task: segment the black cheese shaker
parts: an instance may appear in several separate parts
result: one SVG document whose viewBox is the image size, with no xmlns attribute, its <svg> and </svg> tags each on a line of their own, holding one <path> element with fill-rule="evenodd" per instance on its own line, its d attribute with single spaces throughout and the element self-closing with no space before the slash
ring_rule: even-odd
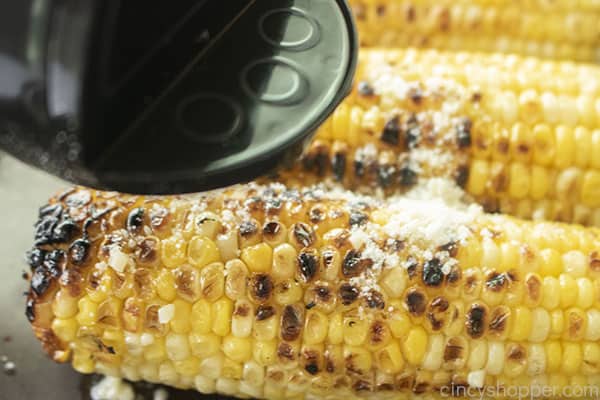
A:
<svg viewBox="0 0 600 400">
<path fill-rule="evenodd" d="M 70 181 L 92 187 L 134 193 L 182 193 L 204 190 L 249 180 L 298 155 L 302 146 L 349 91 L 356 63 L 356 34 L 348 5 L 342 0 L 113 0 L 5 0 L 0 3 L 0 147 L 20 159 Z"/>
</svg>

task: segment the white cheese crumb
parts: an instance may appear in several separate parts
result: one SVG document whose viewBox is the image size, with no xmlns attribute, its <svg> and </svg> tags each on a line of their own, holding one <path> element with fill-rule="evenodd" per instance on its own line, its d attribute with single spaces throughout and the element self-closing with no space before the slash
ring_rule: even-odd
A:
<svg viewBox="0 0 600 400">
<path fill-rule="evenodd" d="M 110 250 L 110 254 L 108 263 L 111 268 L 120 273 L 124 272 L 127 265 L 129 261 L 129 257 L 124 253 L 117 247 L 112 247 Z"/>
<path fill-rule="evenodd" d="M 166 324 L 170 322 L 174 317 L 175 312 L 175 308 L 174 304 L 168 304 L 158 309 L 158 318 L 160 323 L 162 324 Z"/>
<path fill-rule="evenodd" d="M 168 392 L 165 389 L 161 388 L 157 388 L 159 389 L 155 389 L 153 393 L 153 400 L 168 400 L 169 396 Z"/>
<path fill-rule="evenodd" d="M 91 400 L 134 400 L 135 396 L 133 388 L 128 384 L 122 381 L 121 379 L 113 377 L 105 377 L 91 388 L 90 393 Z"/>
<path fill-rule="evenodd" d="M 356 249 L 360 249 L 366 243 L 369 238 L 369 236 L 361 229 L 354 229 L 351 233 L 349 240 L 354 248 Z"/>
<path fill-rule="evenodd" d="M 467 379 L 468 385 L 477 388 L 481 388 L 484 386 L 485 380 L 486 375 L 485 370 L 477 370 L 479 371 L 474 371 L 469 373 Z"/>
</svg>

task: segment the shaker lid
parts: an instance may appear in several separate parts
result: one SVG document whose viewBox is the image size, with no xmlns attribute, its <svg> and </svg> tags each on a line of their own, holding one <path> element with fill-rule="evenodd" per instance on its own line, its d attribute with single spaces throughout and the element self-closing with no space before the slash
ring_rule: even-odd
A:
<svg viewBox="0 0 600 400">
<path fill-rule="evenodd" d="M 101 10 L 102 16 L 95 26 L 82 100 L 81 137 L 84 163 L 89 174 L 82 183 L 97 187 L 133 193 L 183 193 L 210 189 L 248 180 L 267 172 L 288 158 L 297 156 L 306 142 L 350 90 L 356 62 L 357 39 L 350 11 L 345 1 L 313 0 L 180 0 L 168 3 L 124 0 L 118 6 Z"/>
</svg>

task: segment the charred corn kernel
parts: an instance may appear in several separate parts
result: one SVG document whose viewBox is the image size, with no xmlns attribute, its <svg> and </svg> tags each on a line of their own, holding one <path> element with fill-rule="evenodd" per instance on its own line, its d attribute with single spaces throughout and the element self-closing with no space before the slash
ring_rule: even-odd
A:
<svg viewBox="0 0 600 400">
<path fill-rule="evenodd" d="M 574 305 L 577 299 L 578 293 L 577 284 L 575 279 L 571 276 L 564 273 L 559 276 L 560 294 L 560 304 L 562 308 L 566 308 Z"/>
<path fill-rule="evenodd" d="M 196 333 L 192 333 L 189 338 L 189 342 L 191 353 L 196 357 L 203 359 L 210 357 L 218 353 L 221 346 L 221 337 L 211 333 L 201 334 Z"/>
<path fill-rule="evenodd" d="M 258 340 L 272 340 L 277 336 L 278 332 L 278 326 L 279 324 L 278 319 L 275 315 L 268 318 L 260 320 L 257 319 L 254 323 L 253 330 L 253 337 Z"/>
<path fill-rule="evenodd" d="M 372 364 L 373 362 L 371 353 L 365 349 L 361 347 L 353 346 L 344 346 L 343 354 L 347 370 L 351 372 L 359 374 L 363 374 L 371 370 Z"/>
<path fill-rule="evenodd" d="M 220 261 L 220 253 L 216 244 L 210 239 L 206 237 L 196 236 L 190 240 L 188 247 L 188 259 L 189 263 L 199 268 L 202 268 L 209 264 Z"/>
<path fill-rule="evenodd" d="M 231 329 L 233 336 L 240 338 L 248 337 L 252 332 L 253 323 L 255 314 L 253 305 L 249 301 L 245 300 L 238 300 L 235 304 L 233 313 L 232 318 L 232 327 Z"/>
<path fill-rule="evenodd" d="M 161 241 L 161 260 L 164 265 L 169 268 L 174 268 L 186 262 L 187 260 L 186 254 L 188 245 L 182 236 L 173 236 Z"/>
<path fill-rule="evenodd" d="M 200 273 L 199 277 L 202 296 L 210 302 L 214 301 L 223 296 L 224 292 L 225 277 L 224 276 L 224 265 L 221 263 L 213 263 L 204 267 Z"/>
<path fill-rule="evenodd" d="M 248 268 L 250 272 L 270 272 L 273 258 L 273 250 L 267 243 L 261 243 L 256 245 L 247 247 L 242 250 L 241 258 Z"/>
<path fill-rule="evenodd" d="M 250 359 L 252 354 L 251 340 L 246 338 L 241 338 L 233 336 L 228 336 L 223 339 L 222 346 L 223 352 L 228 358 L 234 361 L 238 362 L 242 362 L 246 361 Z"/>
<path fill-rule="evenodd" d="M 242 261 L 238 259 L 234 259 L 227 262 L 225 266 L 225 294 L 232 300 L 238 300 L 244 298 L 246 294 L 246 290 L 248 273 L 248 269 Z"/>
<path fill-rule="evenodd" d="M 508 343 L 505 349 L 505 353 L 506 357 L 504 368 L 504 375 L 511 378 L 516 378 L 521 375 L 526 371 L 526 364 L 528 359 L 527 348 L 521 344 L 515 343 Z"/>
<path fill-rule="evenodd" d="M 551 326 L 551 319 L 550 315 L 546 309 L 542 308 L 536 308 L 531 311 L 531 324 L 532 328 L 528 338 L 529 341 L 532 342 L 542 343 L 549 337 Z M 518 323 L 518 319 L 514 322 Z"/>
<path fill-rule="evenodd" d="M 577 373 L 581 366 L 583 356 L 581 350 L 581 346 L 579 343 L 567 342 L 563 342 L 562 347 L 563 347 L 562 366 L 562 372 L 567 375 L 571 376 Z"/>
<path fill-rule="evenodd" d="M 171 271 L 166 269 L 160 271 L 156 281 L 156 291 L 159 297 L 164 301 L 171 302 L 175 299 L 177 295 L 177 291 L 174 277 Z"/>
<path fill-rule="evenodd" d="M 253 344 L 252 348 L 253 350 L 253 358 L 259 365 L 266 366 L 271 365 L 275 363 L 277 359 L 277 349 L 276 342 L 273 340 L 262 341 L 257 339 Z"/>
<path fill-rule="evenodd" d="M 225 336 L 230 332 L 233 307 L 232 301 L 226 298 L 221 298 L 212 304 L 212 331 L 216 334 L 220 336 Z"/>
<path fill-rule="evenodd" d="M 210 332 L 212 328 L 213 324 L 213 320 L 216 316 L 213 316 L 213 307 L 208 301 L 201 299 L 196 302 L 192 307 L 190 316 L 191 320 L 191 327 L 193 332 L 201 334 L 206 334 Z"/>
<path fill-rule="evenodd" d="M 273 261 L 272 272 L 275 279 L 279 281 L 283 281 L 294 277 L 296 270 L 296 263 L 297 253 L 294 247 L 286 243 L 276 246 L 273 252 Z"/>
<path fill-rule="evenodd" d="M 410 330 L 402 343 L 402 348 L 405 359 L 410 365 L 417 365 L 421 363 L 427 349 L 428 340 L 428 336 L 426 332 L 423 328 L 417 326 L 411 329 Z"/>
<path fill-rule="evenodd" d="M 580 309 L 576 308 L 572 308 L 565 311 L 565 315 L 564 319 L 566 324 L 564 334 L 565 339 L 575 341 L 579 341 L 583 339 L 585 335 L 586 329 L 587 315 Z"/>
</svg>

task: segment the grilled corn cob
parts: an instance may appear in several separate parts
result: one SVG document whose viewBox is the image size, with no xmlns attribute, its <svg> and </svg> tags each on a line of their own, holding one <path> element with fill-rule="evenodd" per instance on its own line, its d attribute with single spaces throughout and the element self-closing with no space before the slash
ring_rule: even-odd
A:
<svg viewBox="0 0 600 400">
<path fill-rule="evenodd" d="M 411 1 L 391 0 L 350 0 L 359 28 L 361 44 L 365 46 L 420 47 L 453 50 L 514 53 L 546 58 L 598 62 L 600 55 L 598 40 L 600 36 L 600 8 L 595 1 L 576 2 L 571 0 L 555 1 L 521 1 L 511 2 L 496 0 L 492 1 L 472 0 L 457 1 L 453 0 L 415 0 Z"/>
<path fill-rule="evenodd" d="M 197 389 L 201 392 L 267 399 L 338 398 L 402 398 L 415 394 L 439 396 L 445 391 L 518 384 L 533 387 L 543 385 L 560 390 L 562 386 L 600 385 L 600 230 L 559 224 L 526 222 L 509 217 L 483 214 L 478 207 L 461 204 L 460 195 L 431 179 L 428 193 L 435 189 L 447 199 L 426 199 L 412 191 L 408 197 L 379 201 L 339 192 L 310 189 L 300 192 L 275 184 L 265 187 L 251 184 L 195 196 L 158 198 L 129 196 L 75 189 L 53 199 L 40 212 L 34 249 L 28 254 L 32 272 L 26 313 L 46 351 L 58 362 L 71 361 L 76 370 Z"/>
<path fill-rule="evenodd" d="M 369 191 L 380 188 L 390 191 L 409 188 L 421 177 L 436 176 L 452 177 L 491 212 L 503 212 L 521 217 L 600 225 L 600 158 L 594 155 L 600 153 L 600 71 L 597 67 L 495 54 L 441 52 L 433 50 L 375 50 L 362 51 L 354 90 L 322 127 L 300 163 L 290 172 L 281 172 L 280 179 L 289 186 L 299 186 L 319 181 L 329 174 L 353 190 L 365 185 Z"/>
</svg>

